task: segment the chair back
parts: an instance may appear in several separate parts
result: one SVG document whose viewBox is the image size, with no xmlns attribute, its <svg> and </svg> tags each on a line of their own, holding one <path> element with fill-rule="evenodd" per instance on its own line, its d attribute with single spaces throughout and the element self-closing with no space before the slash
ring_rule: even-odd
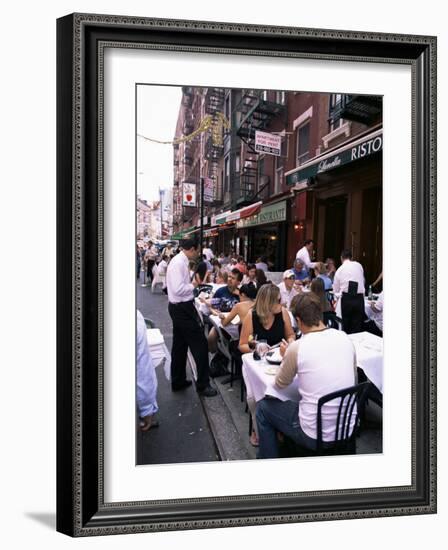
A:
<svg viewBox="0 0 448 550">
<path fill-rule="evenodd" d="M 327 312 L 323 312 L 323 321 L 325 325 L 329 328 L 333 328 L 338 330 L 342 330 L 342 320 L 338 317 L 337 316 L 335 312 L 329 311 Z"/>
<path fill-rule="evenodd" d="M 355 452 L 355 444 L 356 430 L 358 422 L 358 414 L 364 403 L 371 382 L 364 382 L 354 386 L 333 392 L 321 397 L 318 402 L 317 419 L 317 452 L 324 454 L 350 454 Z M 338 409 L 335 426 L 335 436 L 332 442 L 323 441 L 322 436 L 322 409 L 328 402 L 339 399 Z"/>
</svg>

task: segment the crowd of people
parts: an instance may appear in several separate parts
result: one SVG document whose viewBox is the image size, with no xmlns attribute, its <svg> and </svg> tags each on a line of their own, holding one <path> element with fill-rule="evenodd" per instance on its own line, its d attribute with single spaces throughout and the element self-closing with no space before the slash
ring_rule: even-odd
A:
<svg viewBox="0 0 448 550">
<path fill-rule="evenodd" d="M 280 388 L 287 386 L 297 374 L 300 381 L 300 404 L 269 399 L 247 403 L 253 418 L 253 431 L 250 437 L 251 443 L 259 448 L 259 458 L 278 457 L 276 432 L 280 431 L 306 447 L 315 448 L 316 440 L 315 414 L 318 398 L 331 391 L 352 385 L 357 380 L 353 345 L 346 334 L 367 331 L 382 337 L 383 291 L 374 297 L 372 293 L 382 276 L 366 288 L 363 266 L 353 259 L 350 250 L 341 251 L 339 268 L 332 257 L 320 262 L 314 260 L 314 242 L 308 239 L 298 251 L 293 266 L 283 272 L 281 283 L 270 282 L 269 261 L 263 256 L 250 263 L 241 255 L 222 253 L 215 255 L 210 244 L 200 251 L 197 241 L 185 238 L 178 248 L 169 243 L 162 251 L 151 241 L 143 248 L 137 247 L 137 279 L 144 273 L 144 285 L 162 284 L 162 289 L 168 296 L 168 309 L 173 325 L 173 341 L 171 355 L 171 388 L 173 392 L 183 391 L 193 383 L 187 377 L 186 366 L 187 350 L 191 351 L 197 369 L 196 392 L 205 397 L 214 397 L 218 392 L 209 382 L 218 371 L 215 366 L 228 361 L 218 350 L 218 332 L 211 323 L 206 331 L 207 316 L 217 315 L 223 329 L 237 323 L 239 338 L 233 339 L 234 349 L 240 355 L 253 352 L 258 342 L 263 341 L 269 346 L 279 346 L 283 361 L 274 383 Z M 153 420 L 157 407 L 153 391 L 153 407 L 148 407 L 148 393 L 140 391 L 143 401 L 137 397 L 143 430 L 158 424 Z M 329 412 L 324 420 L 324 440 L 332 419 Z"/>
</svg>

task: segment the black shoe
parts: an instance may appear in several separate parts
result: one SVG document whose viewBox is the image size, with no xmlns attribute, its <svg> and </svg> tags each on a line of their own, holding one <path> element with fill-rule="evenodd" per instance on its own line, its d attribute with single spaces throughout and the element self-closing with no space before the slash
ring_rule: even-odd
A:
<svg viewBox="0 0 448 550">
<path fill-rule="evenodd" d="M 187 388 L 192 385 L 192 381 L 188 380 L 187 380 L 180 384 L 172 384 L 172 386 L 171 387 L 173 392 L 181 391 Z"/>
<path fill-rule="evenodd" d="M 218 391 L 209 385 L 204 388 L 205 389 L 199 390 L 198 389 L 198 393 L 200 396 L 209 397 L 213 397 L 217 395 Z"/>
</svg>

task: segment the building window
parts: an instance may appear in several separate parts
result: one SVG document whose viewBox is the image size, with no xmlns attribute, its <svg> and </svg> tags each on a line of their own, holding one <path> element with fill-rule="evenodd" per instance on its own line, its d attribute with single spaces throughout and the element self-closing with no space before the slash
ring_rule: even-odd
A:
<svg viewBox="0 0 448 550">
<path fill-rule="evenodd" d="M 228 193 L 230 189 L 230 160 L 228 155 L 225 159 L 225 172 L 224 189 L 224 193 Z"/>
<path fill-rule="evenodd" d="M 225 100 L 224 113 L 227 120 L 230 120 L 230 114 L 231 116 L 230 107 L 230 93 L 226 98 Z"/>
<path fill-rule="evenodd" d="M 286 99 L 286 92 L 284 91 L 276 91 L 276 103 L 281 105 L 285 105 Z"/>
<path fill-rule="evenodd" d="M 339 128 L 343 124 L 343 120 L 341 117 L 341 111 L 344 103 L 345 103 L 344 98 L 342 94 L 330 94 L 329 119 L 329 133 Z"/>
<path fill-rule="evenodd" d="M 235 158 L 235 172 L 238 173 L 240 172 L 240 153 L 236 153 Z"/>
<path fill-rule="evenodd" d="M 259 158 L 257 165 L 258 171 L 258 180 L 259 182 L 261 178 L 264 174 L 264 158 Z"/>
<path fill-rule="evenodd" d="M 309 140 L 310 132 L 310 124 L 309 122 L 297 128 L 297 165 L 300 165 L 306 162 L 309 158 L 309 146 L 310 138 Z"/>
<path fill-rule="evenodd" d="M 283 180 L 284 170 L 283 166 L 277 166 L 275 172 L 275 183 L 274 194 L 277 194 L 281 192 Z"/>
</svg>

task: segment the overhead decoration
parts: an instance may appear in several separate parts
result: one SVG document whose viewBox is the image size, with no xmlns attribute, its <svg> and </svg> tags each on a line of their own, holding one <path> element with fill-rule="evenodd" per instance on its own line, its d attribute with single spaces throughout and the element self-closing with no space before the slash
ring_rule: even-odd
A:
<svg viewBox="0 0 448 550">
<path fill-rule="evenodd" d="M 162 141 L 147 137 L 139 133 L 138 136 L 147 141 L 148 141 L 160 144 L 174 145 L 187 142 L 192 140 L 197 136 L 210 130 L 214 146 L 222 146 L 223 142 L 223 131 L 230 129 L 230 122 L 222 113 L 218 112 L 213 115 L 206 115 L 201 121 L 197 129 L 191 133 L 170 141 Z"/>
</svg>

